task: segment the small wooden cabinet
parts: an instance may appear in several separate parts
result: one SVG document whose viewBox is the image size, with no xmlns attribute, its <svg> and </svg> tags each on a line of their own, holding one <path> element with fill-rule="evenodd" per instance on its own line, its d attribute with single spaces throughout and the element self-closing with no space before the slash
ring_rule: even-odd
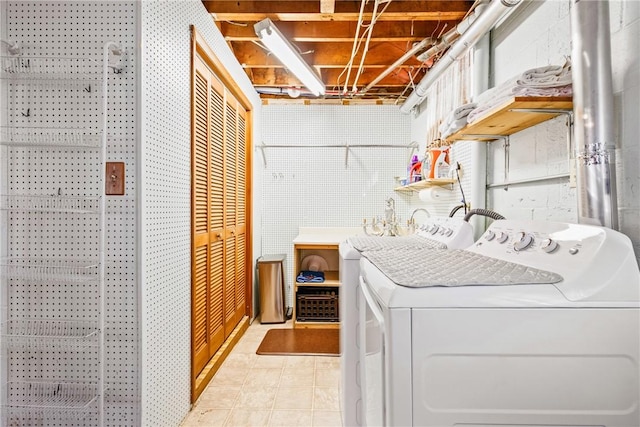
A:
<svg viewBox="0 0 640 427">
<path fill-rule="evenodd" d="M 305 243 L 303 244 L 294 244 L 294 308 L 293 313 L 294 327 L 339 327 L 339 296 L 340 292 L 339 269 L 339 255 L 338 244 L 321 244 Z M 324 281 L 319 283 L 313 282 L 298 283 L 297 278 L 299 273 L 305 269 L 304 264 L 308 257 L 319 257 L 326 262 L 326 269 L 324 269 Z"/>
<path fill-rule="evenodd" d="M 300 228 L 298 236 L 294 239 L 293 262 L 293 326 L 297 328 L 339 328 L 340 323 L 339 310 L 341 287 L 339 271 L 340 262 L 339 249 L 340 243 L 350 236 L 358 233 L 362 229 L 355 227 L 345 227 L 343 228 Z M 308 257 L 321 258 L 324 276 L 324 282 L 306 282 L 300 283 L 296 280 L 300 272 L 306 269 Z"/>
</svg>

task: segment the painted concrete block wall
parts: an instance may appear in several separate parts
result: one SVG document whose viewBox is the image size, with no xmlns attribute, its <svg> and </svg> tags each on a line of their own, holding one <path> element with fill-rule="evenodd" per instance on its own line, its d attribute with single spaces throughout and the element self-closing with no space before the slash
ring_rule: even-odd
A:
<svg viewBox="0 0 640 427">
<path fill-rule="evenodd" d="M 573 155 L 566 142 L 565 118 L 558 118 L 512 136 L 510 142 L 510 162 L 507 176 L 509 180 L 521 180 L 529 178 L 550 177 L 548 181 L 526 184 L 489 188 L 488 204 L 508 217 L 577 222 L 577 209 L 576 190 L 569 184 L 569 178 L 552 178 L 569 172 L 569 160 Z M 640 7 L 637 1 L 610 1 L 613 85 L 614 89 L 617 147 L 617 172 L 620 230 L 634 241 L 637 258 L 640 253 L 640 167 L 639 124 L 637 102 L 640 92 L 639 58 L 640 54 Z M 492 81 L 496 85 L 527 69 L 550 64 L 561 64 L 564 58 L 571 55 L 570 1 L 535 1 L 522 4 L 508 19 L 492 32 Z M 499 141 L 489 145 L 488 166 L 488 184 L 498 184 L 504 177 L 504 155 Z"/>
<path fill-rule="evenodd" d="M 488 204 L 508 218 L 519 219 L 538 219 L 577 222 L 576 190 L 570 184 L 570 150 L 568 144 L 566 118 L 560 117 L 510 136 L 509 159 L 505 160 L 504 143 L 500 140 L 488 143 L 487 183 L 489 187 L 487 192 Z M 569 1 L 525 2 L 503 23 L 492 32 L 492 68 L 489 73 L 492 86 L 496 86 L 529 69 L 550 64 L 562 64 L 571 53 L 570 18 Z M 547 177 L 559 177 L 550 180 L 504 186 L 499 185 L 507 182 L 522 181 Z"/>
</svg>

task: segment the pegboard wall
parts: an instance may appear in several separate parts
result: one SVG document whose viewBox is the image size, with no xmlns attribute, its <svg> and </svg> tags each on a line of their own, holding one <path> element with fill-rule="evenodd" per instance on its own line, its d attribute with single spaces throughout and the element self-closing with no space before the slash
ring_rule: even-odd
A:
<svg viewBox="0 0 640 427">
<path fill-rule="evenodd" d="M 108 74 L 107 141 L 107 161 L 125 162 L 126 172 L 125 196 L 106 198 L 106 242 L 100 239 L 100 215 L 56 212 L 9 212 L 5 214 L 7 226 L 6 251 L 8 256 L 72 260 L 96 260 L 102 247 L 106 252 L 106 319 L 105 346 L 106 350 L 105 381 L 109 388 L 105 396 L 105 425 L 139 425 L 140 379 L 140 362 L 139 302 L 136 275 L 136 166 L 137 160 L 135 111 L 136 107 L 135 81 L 137 62 L 135 55 L 137 12 L 135 2 L 110 1 L 80 2 L 3 2 L 3 39 L 20 42 L 22 56 L 77 58 L 87 64 L 85 71 L 101 76 L 104 43 L 114 41 L 124 49 L 122 74 Z M 104 94 L 99 78 L 79 81 L 3 81 L 2 125 L 56 128 L 85 128 L 99 133 L 102 129 L 102 102 Z M 84 197 L 97 197 L 103 193 L 100 183 L 101 168 L 99 150 L 62 147 L 8 147 L 2 168 L 7 172 L 3 186 L 8 194 L 53 195 Z M 62 283 L 10 279 L 5 316 L 58 319 L 97 320 L 100 316 L 99 284 L 91 281 L 77 286 Z M 59 381 L 96 381 L 99 356 L 95 349 L 50 351 L 31 349 L 25 352 L 11 351 L 8 356 L 12 375 L 20 378 Z M 59 420 L 54 425 L 93 425 L 98 423 L 98 417 L 90 416 L 80 421 Z"/>
<path fill-rule="evenodd" d="M 256 169 L 261 168 L 262 254 L 287 254 L 286 302 L 289 307 L 292 303 L 293 257 L 293 241 L 300 227 L 359 227 L 365 217 L 370 220 L 375 216 L 384 216 L 385 200 L 393 196 L 401 222 L 407 220 L 407 196 L 392 190 L 399 185 L 394 177 L 404 178 L 411 151 L 405 147 L 410 143 L 410 117 L 400 113 L 397 106 L 353 105 L 349 106 L 276 104 L 262 107 L 262 142 L 266 145 L 291 145 L 293 148 L 264 148 L 266 166 L 258 147 L 254 155 Z M 346 148 L 323 148 L 322 145 L 349 144 L 348 160 L 345 166 Z M 377 145 L 397 145 L 398 148 L 377 147 L 357 148 L 358 144 Z M 294 145 L 312 145 L 317 147 L 298 148 Z"/>
<path fill-rule="evenodd" d="M 149 1 L 139 2 L 141 10 L 142 64 L 142 142 L 141 161 L 144 198 L 140 204 L 142 210 L 141 251 L 144 257 L 142 268 L 143 345 L 142 368 L 142 424 L 150 426 L 177 426 L 190 410 L 190 297 L 191 275 L 190 164 L 190 25 L 194 25 L 245 93 L 249 94 L 255 109 L 260 107 L 259 98 L 200 0 L 183 1 Z"/>
</svg>

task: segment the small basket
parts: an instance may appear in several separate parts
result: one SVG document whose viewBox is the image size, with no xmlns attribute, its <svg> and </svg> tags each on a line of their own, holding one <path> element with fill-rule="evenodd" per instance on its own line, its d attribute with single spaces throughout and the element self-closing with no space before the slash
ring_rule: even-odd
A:
<svg viewBox="0 0 640 427">
<path fill-rule="evenodd" d="M 335 287 L 330 287 L 326 288 L 299 288 L 296 294 L 296 320 L 300 322 L 339 322 L 339 288 Z"/>
</svg>

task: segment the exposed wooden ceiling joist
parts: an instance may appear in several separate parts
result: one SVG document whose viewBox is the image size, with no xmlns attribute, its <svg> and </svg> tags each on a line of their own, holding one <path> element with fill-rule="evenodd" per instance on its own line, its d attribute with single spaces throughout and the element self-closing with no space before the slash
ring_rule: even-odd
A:
<svg viewBox="0 0 640 427">
<path fill-rule="evenodd" d="M 358 74 L 357 88 L 362 88 L 376 79 L 377 84 L 366 92 L 372 96 L 391 97 L 407 96 L 411 91 L 412 84 L 418 83 L 432 64 L 432 59 L 425 63 L 415 57 L 419 51 L 398 66 L 394 63 L 419 42 L 438 38 L 455 27 L 475 2 L 470 0 L 379 0 L 376 21 L 371 24 L 375 0 L 364 0 L 363 19 L 359 28 L 358 24 L 363 0 L 287 0 L 271 1 L 249 0 L 203 0 L 204 5 L 211 15 L 237 59 L 256 88 L 281 87 L 299 87 L 300 83 L 284 66 L 263 47 L 254 30 L 255 23 L 269 17 L 322 79 L 329 94 L 339 90 L 342 98 L 346 87 L 354 88 L 353 78 Z M 385 78 L 377 79 L 383 71 L 387 71 L 392 63 L 395 67 Z M 353 54 L 356 33 L 360 42 Z M 348 69 L 351 81 L 344 84 Z M 363 69 L 357 72 L 364 54 Z M 273 96 L 266 93 L 263 97 Z"/>
</svg>

